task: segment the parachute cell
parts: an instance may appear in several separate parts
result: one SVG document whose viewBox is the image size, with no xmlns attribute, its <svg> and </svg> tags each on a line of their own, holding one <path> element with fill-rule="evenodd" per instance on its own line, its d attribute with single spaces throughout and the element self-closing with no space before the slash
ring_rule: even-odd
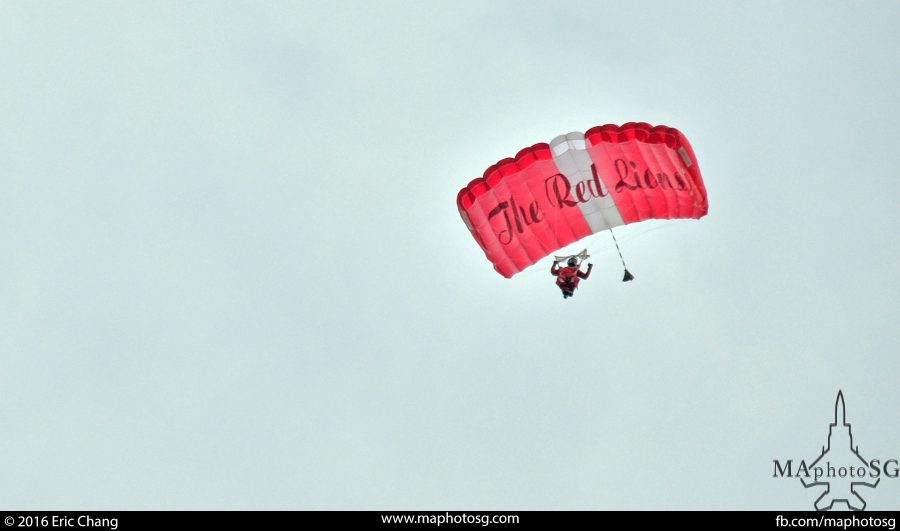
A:
<svg viewBox="0 0 900 531">
<path fill-rule="evenodd" d="M 503 159 L 485 171 L 483 176 L 472 181 L 457 195 L 457 205 L 462 219 L 497 271 L 507 279 L 558 249 L 599 231 L 648 219 L 700 218 L 708 213 L 707 196 L 695 155 L 686 137 L 678 129 L 631 122 L 620 126 L 609 124 L 592 128 L 583 134 L 576 132 L 558 136 L 549 143 L 539 143 L 521 150 L 514 158 Z"/>
</svg>

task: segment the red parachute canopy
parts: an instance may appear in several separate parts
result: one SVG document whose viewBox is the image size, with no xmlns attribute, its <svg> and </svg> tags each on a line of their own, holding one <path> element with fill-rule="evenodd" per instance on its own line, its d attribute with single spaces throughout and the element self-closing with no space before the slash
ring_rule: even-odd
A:
<svg viewBox="0 0 900 531">
<path fill-rule="evenodd" d="M 575 132 L 523 149 L 513 158 L 505 158 L 486 170 L 482 178 L 475 179 L 459 192 L 456 202 L 462 219 L 497 271 L 508 278 L 557 250 L 591 234 L 617 226 L 650 219 L 701 218 L 708 213 L 707 196 L 696 157 L 686 137 L 675 128 L 630 122 L 620 126 L 609 124 L 591 128 L 584 134 Z"/>
</svg>

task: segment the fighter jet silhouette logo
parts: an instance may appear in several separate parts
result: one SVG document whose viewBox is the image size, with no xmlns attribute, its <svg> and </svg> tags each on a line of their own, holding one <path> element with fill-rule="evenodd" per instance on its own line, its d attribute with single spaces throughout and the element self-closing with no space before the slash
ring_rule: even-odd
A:
<svg viewBox="0 0 900 531">
<path fill-rule="evenodd" d="M 851 427 L 847 422 L 843 393 L 839 391 L 836 398 L 834 422 L 829 425 L 828 444 L 822 447 L 822 454 L 808 468 L 813 469 L 823 463 L 829 471 L 867 468 L 869 463 L 860 455 L 858 447 L 854 445 Z M 844 502 L 852 510 L 865 510 L 866 503 L 857 490 L 860 487 L 876 488 L 881 478 L 871 483 L 864 481 L 858 476 L 854 478 L 847 475 L 843 477 L 837 474 L 827 474 L 828 481 L 815 480 L 809 483 L 801 476 L 801 481 L 806 488 L 819 487 L 826 487 L 825 491 L 815 500 L 816 510 L 830 510 L 839 502 Z"/>
</svg>

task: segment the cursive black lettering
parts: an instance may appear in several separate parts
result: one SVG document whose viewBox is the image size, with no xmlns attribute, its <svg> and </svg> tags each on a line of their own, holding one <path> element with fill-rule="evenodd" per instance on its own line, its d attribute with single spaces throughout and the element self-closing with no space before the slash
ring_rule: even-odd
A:
<svg viewBox="0 0 900 531">
<path fill-rule="evenodd" d="M 623 159 L 616 159 L 614 163 L 619 179 L 615 187 L 616 193 L 621 193 L 624 187 L 632 191 L 637 189 L 640 187 L 640 183 L 637 177 L 637 173 L 634 173 L 635 179 L 634 184 L 628 183 L 629 173 L 628 163 Z M 632 161 L 632 166 L 635 166 Z"/>
<path fill-rule="evenodd" d="M 577 202 L 569 198 L 571 191 L 571 185 L 566 177 L 560 173 L 548 177 L 545 181 L 545 191 L 550 204 L 559 208 L 576 206 Z M 551 195 L 551 187 L 553 192 Z"/>
<path fill-rule="evenodd" d="M 489 220 L 495 216 L 502 213 L 506 228 L 498 232 L 497 233 L 498 240 L 505 245 L 511 243 L 513 237 L 512 228 L 507 211 L 509 204 L 505 202 L 501 202 L 488 213 L 488 218 Z"/>
<path fill-rule="evenodd" d="M 656 174 L 658 182 L 663 189 L 673 188 L 670 178 L 665 172 L 660 172 Z"/>
<path fill-rule="evenodd" d="M 502 214 L 502 224 L 501 229 L 496 233 L 498 239 L 502 244 L 507 245 L 511 243 L 516 233 L 520 234 L 524 232 L 526 227 L 532 224 L 543 220 L 543 214 L 537 202 L 530 202 L 527 209 L 517 204 L 515 197 L 513 197 L 508 201 L 500 201 L 488 214 L 489 221 L 494 217 Z M 510 219 L 510 211 L 512 211 L 512 219 Z M 512 230 L 515 225 L 515 232 Z"/>
<path fill-rule="evenodd" d="M 647 188 L 651 189 L 655 189 L 659 184 L 656 180 L 655 176 L 648 167 L 644 173 L 644 180 Z"/>
<path fill-rule="evenodd" d="M 591 164 L 592 179 L 588 183 L 588 187 L 591 195 L 596 198 L 608 196 L 608 191 L 603 183 L 600 179 L 595 165 Z"/>
</svg>

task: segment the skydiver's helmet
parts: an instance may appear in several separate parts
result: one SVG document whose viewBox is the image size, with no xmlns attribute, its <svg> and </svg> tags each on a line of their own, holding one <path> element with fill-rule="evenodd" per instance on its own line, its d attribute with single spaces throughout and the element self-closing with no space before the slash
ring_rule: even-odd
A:
<svg viewBox="0 0 900 531">
<path fill-rule="evenodd" d="M 568 266 L 573 267 L 577 265 L 577 259 L 573 257 L 572 257 L 568 259 L 567 264 Z"/>
</svg>

